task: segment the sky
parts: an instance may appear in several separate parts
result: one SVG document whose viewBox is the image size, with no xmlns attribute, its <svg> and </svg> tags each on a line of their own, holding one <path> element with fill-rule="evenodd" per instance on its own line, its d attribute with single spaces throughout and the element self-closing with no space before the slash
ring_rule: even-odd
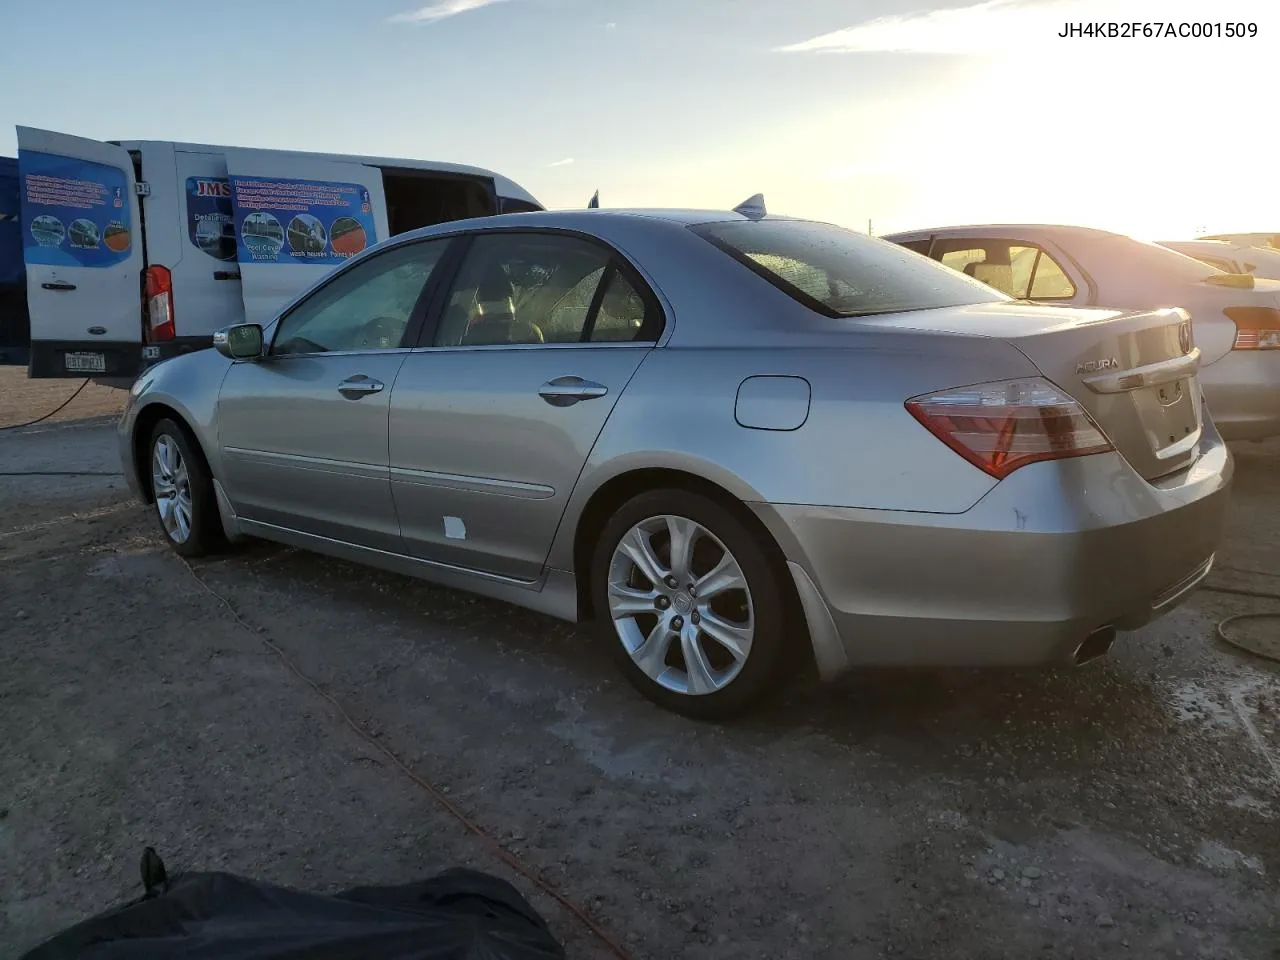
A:
<svg viewBox="0 0 1280 960">
<path fill-rule="evenodd" d="M 366 0 L 224 0 L 216 5 L 168 0 L 1 0 L 0 155 L 16 155 L 16 124 L 111 140 L 149 139 L 443 160 L 486 166 L 516 180 L 549 208 L 583 207 L 598 188 L 602 206 L 728 208 L 761 191 L 771 212 L 820 219 L 875 233 L 960 223 L 1047 222 L 1097 226 L 1155 240 L 1207 232 L 1280 231 L 1277 132 L 1280 122 L 1280 5 L 1271 0 L 982 0 Z M 1256 36 L 1237 38 L 1059 38 L 1068 21 L 1257 24 Z"/>
</svg>

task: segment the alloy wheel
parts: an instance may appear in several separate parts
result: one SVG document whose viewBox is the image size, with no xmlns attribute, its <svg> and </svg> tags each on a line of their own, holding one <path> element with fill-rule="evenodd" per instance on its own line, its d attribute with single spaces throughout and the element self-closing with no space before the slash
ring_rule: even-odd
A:
<svg viewBox="0 0 1280 960">
<path fill-rule="evenodd" d="M 160 435 L 155 441 L 152 460 L 152 476 L 155 504 L 162 524 L 169 538 L 176 543 L 184 543 L 190 538 L 192 527 L 192 504 L 190 478 L 181 451 L 173 438 L 167 435 Z"/>
<path fill-rule="evenodd" d="M 737 560 L 718 537 L 697 522 L 684 517 L 663 514 L 638 522 L 621 538 L 612 555 L 608 577 L 608 605 L 617 636 L 636 665 L 652 680 L 672 692 L 689 695 L 706 695 L 723 689 L 737 677 L 750 654 L 756 624 L 750 586 Z"/>
</svg>

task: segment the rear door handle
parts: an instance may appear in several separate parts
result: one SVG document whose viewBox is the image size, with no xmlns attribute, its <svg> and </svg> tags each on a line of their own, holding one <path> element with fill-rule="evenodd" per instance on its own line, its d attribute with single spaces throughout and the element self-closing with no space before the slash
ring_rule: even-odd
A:
<svg viewBox="0 0 1280 960">
<path fill-rule="evenodd" d="M 602 397 L 608 393 L 608 389 L 605 385 L 574 376 L 562 376 L 544 383 L 539 389 L 538 393 L 548 404 L 561 407 L 572 405 L 584 400 Z"/>
<path fill-rule="evenodd" d="M 59 281 L 53 282 L 45 282 L 41 284 L 43 289 L 54 291 L 69 291 L 77 289 L 75 284 Z"/>
<path fill-rule="evenodd" d="M 218 270 L 213 272 L 213 278 L 216 280 L 241 280 L 241 272 L 229 270 Z"/>
<path fill-rule="evenodd" d="M 377 393 L 383 390 L 385 386 L 382 382 L 364 375 L 355 375 L 339 383 L 338 390 L 341 395 L 348 399 L 356 400 L 368 395 Z"/>
</svg>

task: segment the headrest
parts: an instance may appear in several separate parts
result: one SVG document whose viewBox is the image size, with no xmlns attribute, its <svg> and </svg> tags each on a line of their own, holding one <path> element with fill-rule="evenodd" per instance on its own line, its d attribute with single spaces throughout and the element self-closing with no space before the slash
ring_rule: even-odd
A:
<svg viewBox="0 0 1280 960">
<path fill-rule="evenodd" d="M 506 274 L 499 268 L 495 268 L 482 279 L 476 290 L 476 300 L 481 303 L 508 302 L 514 299 L 514 288 Z"/>
</svg>

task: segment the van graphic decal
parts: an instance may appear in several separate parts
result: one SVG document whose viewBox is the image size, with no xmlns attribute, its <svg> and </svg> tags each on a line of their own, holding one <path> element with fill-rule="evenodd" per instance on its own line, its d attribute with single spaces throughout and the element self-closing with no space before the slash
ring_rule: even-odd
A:
<svg viewBox="0 0 1280 960">
<path fill-rule="evenodd" d="M 109 165 L 32 151 L 19 151 L 20 192 L 19 197 L 25 263 L 58 266 L 109 267 L 127 260 L 131 249 L 130 210 L 125 200 L 128 185 L 123 171 Z"/>
<path fill-rule="evenodd" d="M 237 246 L 232 204 L 232 194 L 229 180 L 225 178 L 203 177 L 187 177 L 186 182 L 186 204 L 189 235 L 192 244 L 208 255 L 219 261 L 235 261 L 237 257 Z"/>
<path fill-rule="evenodd" d="M 359 184 L 324 181 L 232 177 L 230 183 L 238 257 L 242 263 L 262 262 L 325 265 L 339 264 L 377 240 L 369 191 Z"/>
</svg>

